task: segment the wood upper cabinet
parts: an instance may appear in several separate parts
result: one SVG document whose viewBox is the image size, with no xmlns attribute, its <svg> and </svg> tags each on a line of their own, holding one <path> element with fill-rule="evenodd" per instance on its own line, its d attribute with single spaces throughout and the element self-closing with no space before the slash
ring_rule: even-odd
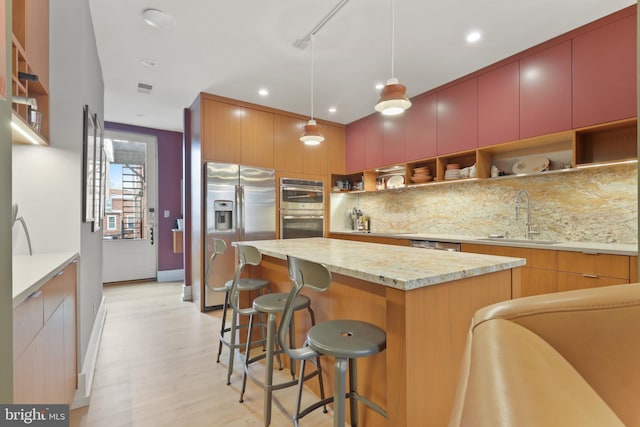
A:
<svg viewBox="0 0 640 427">
<path fill-rule="evenodd" d="M 325 142 L 327 150 L 327 160 L 329 173 L 337 173 L 342 174 L 345 170 L 345 131 L 343 127 L 328 125 L 322 125 L 322 131 L 325 137 Z"/>
<path fill-rule="evenodd" d="M 405 132 L 405 156 L 407 161 L 422 159 L 437 156 L 437 97 L 434 93 L 429 95 L 418 97 L 412 100 L 413 106 L 404 112 Z"/>
<path fill-rule="evenodd" d="M 437 107 L 437 149 L 438 155 L 447 154 L 477 148 L 477 135 L 478 126 L 477 79 L 473 78 L 438 92 Z"/>
<path fill-rule="evenodd" d="M 520 60 L 520 138 L 527 138 L 571 129 L 571 41 L 567 41 L 524 58 Z"/>
<path fill-rule="evenodd" d="M 636 16 L 631 16 L 573 38 L 573 127 L 577 128 L 637 116 L 636 99 L 637 76 L 636 71 L 637 46 L 636 37 Z"/>
<path fill-rule="evenodd" d="M 277 171 L 300 174 L 323 175 L 333 172 L 332 167 L 337 168 L 335 173 L 342 173 L 344 166 L 344 135 L 341 127 L 320 124 L 321 131 L 326 140 L 318 145 L 306 145 L 299 140 L 303 132 L 306 121 L 292 117 L 280 115 L 274 115 L 274 166 Z"/>
<path fill-rule="evenodd" d="M 514 62 L 479 76 L 478 81 L 478 147 L 484 147 L 519 139 L 519 62 Z"/>
<path fill-rule="evenodd" d="M 274 114 L 266 112 L 243 107 L 242 123 L 241 164 L 269 168 L 273 168 L 274 164 Z"/>
<path fill-rule="evenodd" d="M 274 165 L 276 170 L 297 173 L 302 172 L 302 159 L 303 143 L 298 140 L 303 131 L 304 122 L 305 121 L 287 116 L 278 115 L 274 117 Z"/>
<path fill-rule="evenodd" d="M 364 168 L 365 126 L 367 125 L 361 120 L 348 124 L 345 131 L 345 172 L 348 173 L 362 171 Z"/>
<path fill-rule="evenodd" d="M 405 118 L 404 114 L 396 116 L 384 116 L 380 114 L 380 118 L 382 122 L 383 132 L 383 154 L 382 163 L 378 166 L 387 165 L 391 165 L 407 161 L 406 160 L 405 149 Z"/>
<path fill-rule="evenodd" d="M 215 101 L 203 98 L 201 103 L 202 113 L 202 145 L 203 161 L 213 161 L 235 163 L 240 163 L 242 159 L 242 108 L 229 104 Z"/>
<path fill-rule="evenodd" d="M 18 143 L 30 143 L 31 139 L 38 140 L 40 144 L 49 145 L 50 116 L 49 99 L 49 64 L 50 60 L 49 25 L 49 0 L 13 0 L 11 22 L 12 29 L 11 40 L 11 52 L 9 56 L 11 63 L 11 74 L 6 79 L 4 88 L 0 89 L 0 93 L 6 98 L 10 96 L 32 98 L 36 100 L 38 113 L 40 114 L 40 126 L 35 125 L 29 114 L 29 109 L 27 105 L 14 103 L 12 107 L 14 113 L 13 122 L 22 121 L 23 128 L 30 136 L 26 137 L 20 132 L 12 131 L 12 141 Z M 20 73 L 34 74 L 38 77 L 37 81 L 21 78 Z"/>
<path fill-rule="evenodd" d="M 382 114 L 373 114 L 362 120 L 366 123 L 365 127 L 364 150 L 364 169 L 370 169 L 385 165 L 384 156 L 384 141 L 383 118 Z"/>
</svg>

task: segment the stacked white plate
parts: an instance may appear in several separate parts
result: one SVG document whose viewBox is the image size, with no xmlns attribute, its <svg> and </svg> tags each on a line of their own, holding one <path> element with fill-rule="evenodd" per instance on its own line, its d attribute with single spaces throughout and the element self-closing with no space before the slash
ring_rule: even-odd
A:
<svg viewBox="0 0 640 427">
<path fill-rule="evenodd" d="M 445 171 L 444 179 L 447 180 L 457 179 L 461 178 L 460 171 L 460 169 L 450 169 Z"/>
</svg>

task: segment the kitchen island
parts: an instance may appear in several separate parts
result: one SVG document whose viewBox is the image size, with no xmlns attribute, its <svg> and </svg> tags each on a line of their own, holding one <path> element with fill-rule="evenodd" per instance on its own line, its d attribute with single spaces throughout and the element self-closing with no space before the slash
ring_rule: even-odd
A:
<svg viewBox="0 0 640 427">
<path fill-rule="evenodd" d="M 430 251 L 416 248 L 322 238 L 243 242 L 257 248 L 263 255 L 262 264 L 249 269 L 249 274 L 269 279 L 272 291 L 288 292 L 292 286 L 287 271 L 286 256 L 290 255 L 325 264 L 332 274 L 332 284 L 328 291 L 321 294 L 311 291 L 304 291 L 311 299 L 317 322 L 333 319 L 354 319 L 368 321 L 384 329 L 387 334 L 387 349 L 378 355 L 358 361 L 359 392 L 387 409 L 387 420 L 361 405 L 361 423 L 365 426 L 445 426 L 449 419 L 468 330 L 473 313 L 480 307 L 511 298 L 512 286 L 519 286 L 520 267 L 526 263 L 523 259 L 456 252 Z M 296 341 L 301 343 L 311 323 L 303 313 L 296 322 Z M 327 390 L 331 390 L 333 372 L 325 360 L 323 373 Z M 316 387 L 316 381 L 309 381 L 312 388 Z"/>
</svg>

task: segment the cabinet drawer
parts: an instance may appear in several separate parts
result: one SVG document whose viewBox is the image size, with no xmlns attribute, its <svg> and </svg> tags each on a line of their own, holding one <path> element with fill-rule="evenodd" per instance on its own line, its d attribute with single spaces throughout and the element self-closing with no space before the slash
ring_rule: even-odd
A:
<svg viewBox="0 0 640 427">
<path fill-rule="evenodd" d="M 35 292 L 13 310 L 13 357 L 15 361 L 20 356 L 43 326 L 43 292 L 39 290 Z"/>
<path fill-rule="evenodd" d="M 581 274 L 577 273 L 562 272 L 558 272 L 558 291 L 566 291 L 616 285 L 629 283 L 626 279 L 611 277 Z"/>
<path fill-rule="evenodd" d="M 524 248 L 503 246 L 495 246 L 475 244 L 462 244 L 462 251 L 465 252 L 479 253 L 491 255 L 504 256 L 520 258 L 526 258 L 526 268 L 535 268 L 551 270 L 557 270 L 557 251 L 553 250 Z"/>
<path fill-rule="evenodd" d="M 628 283 L 629 275 L 629 256 L 605 254 L 592 254 L 576 252 L 568 252 L 560 251 L 558 254 L 558 271 L 571 272 L 599 276 L 603 276 L 624 279 Z"/>
<path fill-rule="evenodd" d="M 43 303 L 44 307 L 44 320 L 46 323 L 47 320 L 52 314 L 63 300 L 66 294 L 67 282 L 68 275 L 67 268 L 59 272 L 45 284 L 42 288 L 44 299 Z"/>
</svg>

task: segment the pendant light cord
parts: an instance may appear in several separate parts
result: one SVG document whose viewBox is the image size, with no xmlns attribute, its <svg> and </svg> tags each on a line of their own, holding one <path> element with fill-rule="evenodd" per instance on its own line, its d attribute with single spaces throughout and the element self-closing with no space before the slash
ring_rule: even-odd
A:
<svg viewBox="0 0 640 427">
<path fill-rule="evenodd" d="M 395 78 L 394 69 L 395 44 L 395 9 L 394 0 L 391 0 L 391 14 L 392 24 L 391 47 L 391 78 Z"/>
<path fill-rule="evenodd" d="M 313 40 L 314 36 L 313 32 L 310 36 L 310 40 L 311 60 L 311 114 L 311 120 L 313 120 L 314 116 L 314 61 L 314 55 Z"/>
</svg>

